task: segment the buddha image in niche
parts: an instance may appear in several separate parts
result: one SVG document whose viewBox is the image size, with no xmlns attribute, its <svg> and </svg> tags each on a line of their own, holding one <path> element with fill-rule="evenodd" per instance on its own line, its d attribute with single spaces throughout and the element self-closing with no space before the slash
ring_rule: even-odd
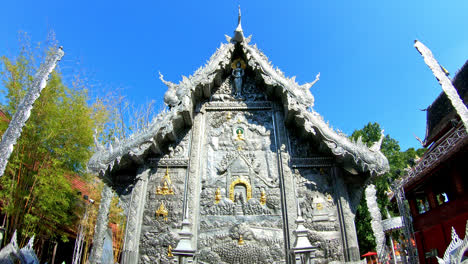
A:
<svg viewBox="0 0 468 264">
<path fill-rule="evenodd" d="M 242 141 L 246 140 L 244 138 L 244 132 L 243 128 L 240 128 L 240 127 L 236 129 L 236 136 L 237 134 L 236 140 Z"/>
<path fill-rule="evenodd" d="M 234 78 L 235 92 L 236 97 L 241 97 L 242 87 L 242 77 L 244 76 L 245 62 L 241 59 L 240 58 L 235 60 L 234 61 L 231 66 L 233 67 L 232 75 Z"/>
</svg>

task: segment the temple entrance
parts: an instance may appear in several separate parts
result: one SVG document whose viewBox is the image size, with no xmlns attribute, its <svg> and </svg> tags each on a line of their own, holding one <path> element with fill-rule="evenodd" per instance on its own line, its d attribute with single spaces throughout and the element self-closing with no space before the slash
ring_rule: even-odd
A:
<svg viewBox="0 0 468 264">
<path fill-rule="evenodd" d="M 231 200 L 236 203 L 243 203 L 248 201 L 248 200 L 252 198 L 252 193 L 251 186 L 247 181 L 240 178 L 238 178 L 231 183 L 229 192 Z"/>
<path fill-rule="evenodd" d="M 247 199 L 247 189 L 245 185 L 243 184 L 236 184 L 234 187 L 234 202 L 237 203 L 244 203 Z"/>
</svg>

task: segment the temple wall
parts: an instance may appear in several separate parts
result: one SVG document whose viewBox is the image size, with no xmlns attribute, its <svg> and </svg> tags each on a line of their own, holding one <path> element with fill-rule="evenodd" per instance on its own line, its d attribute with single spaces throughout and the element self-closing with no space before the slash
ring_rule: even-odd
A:
<svg viewBox="0 0 468 264">
<path fill-rule="evenodd" d="M 160 159 L 149 161 L 139 173 L 140 178 L 132 192 L 131 208 L 126 238 L 126 263 L 159 263 L 170 263 L 172 249 L 176 248 L 179 238 L 178 234 L 186 209 L 188 218 L 192 225 L 193 247 L 196 251 L 194 263 L 294 263 L 290 251 L 295 245 L 295 230 L 299 207 L 305 221 L 304 225 L 309 231 L 308 238 L 313 247 L 312 255 L 316 263 L 342 262 L 346 259 L 353 260 L 350 256 L 357 244 L 349 234 L 355 228 L 348 218 L 350 209 L 346 204 L 347 189 L 342 180 L 343 175 L 335 172 L 333 158 L 319 153 L 317 148 L 295 134 L 294 128 L 286 128 L 281 106 L 269 101 L 249 81 L 244 88 L 243 101 L 218 99 L 227 94 L 226 90 L 230 85 L 229 78 L 212 97 L 216 99 L 198 106 L 191 129 L 183 133 L 183 138 L 169 147 L 169 153 Z"/>
<path fill-rule="evenodd" d="M 169 263 L 168 252 L 170 247 L 175 248 L 179 239 L 177 233 L 180 229 L 184 211 L 185 203 L 185 199 L 186 181 L 188 173 L 188 154 L 190 150 L 190 145 L 191 131 L 186 131 L 184 137 L 178 142 L 168 147 L 169 153 L 161 158 L 152 160 L 148 165 L 150 167 L 145 196 L 145 200 L 142 214 L 140 222 L 141 226 L 140 232 L 135 234 L 139 235 L 138 255 L 139 263 Z"/>
</svg>

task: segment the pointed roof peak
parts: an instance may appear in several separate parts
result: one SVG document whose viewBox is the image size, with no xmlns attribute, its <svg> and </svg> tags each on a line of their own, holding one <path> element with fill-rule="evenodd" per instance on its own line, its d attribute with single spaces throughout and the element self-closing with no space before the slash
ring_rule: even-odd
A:
<svg viewBox="0 0 468 264">
<path fill-rule="evenodd" d="M 241 13 L 240 4 L 238 7 L 238 25 L 236 29 L 236 31 L 242 31 L 241 22 Z"/>
<path fill-rule="evenodd" d="M 237 27 L 234 32 L 234 37 L 232 39 L 237 42 L 242 42 L 244 39 L 243 30 L 241 24 L 241 13 L 240 4 L 238 7 L 238 23 Z"/>
</svg>

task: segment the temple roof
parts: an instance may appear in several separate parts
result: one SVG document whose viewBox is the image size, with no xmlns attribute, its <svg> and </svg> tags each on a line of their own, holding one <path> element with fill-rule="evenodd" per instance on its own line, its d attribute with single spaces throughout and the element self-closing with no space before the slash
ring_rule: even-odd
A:
<svg viewBox="0 0 468 264">
<path fill-rule="evenodd" d="M 194 114 L 197 103 L 210 97 L 215 87 L 219 86 L 223 77 L 231 73 L 231 62 L 235 50 L 241 50 L 246 59 L 248 66 L 264 83 L 267 94 L 274 94 L 276 98 L 280 98 L 284 109 L 286 120 L 290 120 L 303 130 L 305 135 L 322 143 L 328 150 L 345 168 L 349 168 L 353 171 L 375 175 L 383 174 L 389 170 L 389 165 L 385 156 L 381 153 L 379 144 L 369 148 L 359 140 L 355 142 L 350 140 L 343 134 L 332 129 L 317 112 L 313 111 L 314 98 L 310 91 L 319 76 L 312 82 L 300 85 L 295 81 L 295 77 L 288 78 L 278 68 L 274 68 L 265 55 L 254 45 L 249 45 L 250 37 L 244 38 L 239 10 L 238 25 L 232 38 L 227 37 L 229 43 L 223 43 L 204 66 L 199 68 L 192 76 L 185 77 L 177 84 L 164 80 L 161 74 L 160 79 L 169 87 L 163 99 L 170 109 L 162 112 L 151 122 L 149 126 L 135 133 L 125 140 L 105 148 L 97 144 L 97 150 L 88 163 L 88 169 L 94 172 L 103 174 L 109 170 L 116 170 L 134 163 L 143 164 L 145 158 L 152 154 L 162 154 L 164 147 L 177 140 L 177 132 L 184 127 L 190 127 L 193 123 Z"/>
</svg>

